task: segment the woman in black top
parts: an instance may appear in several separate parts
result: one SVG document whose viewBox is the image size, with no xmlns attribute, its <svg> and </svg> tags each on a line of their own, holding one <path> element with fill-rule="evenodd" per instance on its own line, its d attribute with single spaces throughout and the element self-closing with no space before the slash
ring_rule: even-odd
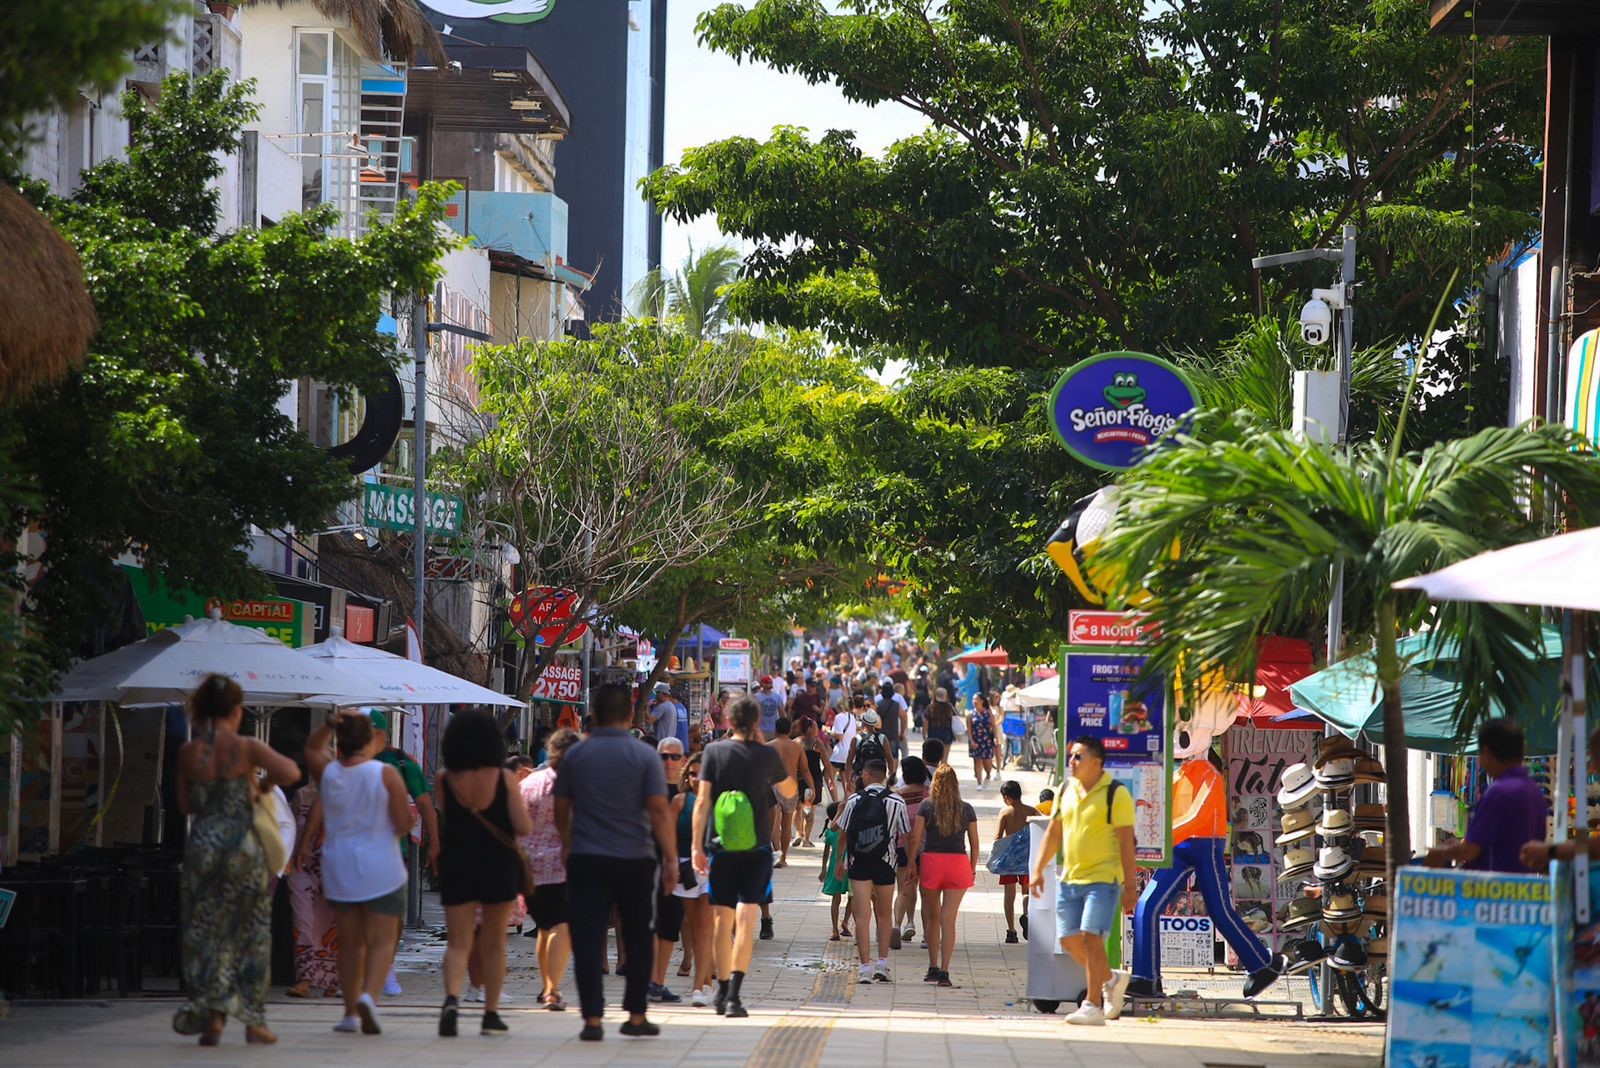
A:
<svg viewBox="0 0 1600 1068">
<path fill-rule="evenodd" d="M 505 749 L 495 717 L 485 712 L 465 712 L 452 717 L 441 741 L 441 758 L 448 771 L 437 776 L 436 789 L 442 801 L 441 844 L 438 866 L 441 900 L 446 912 L 447 946 L 444 958 L 445 999 L 439 1022 L 440 1036 L 456 1035 L 459 998 L 473 944 L 481 905 L 484 936 L 479 952 L 485 987 L 485 1010 L 479 1033 L 493 1036 L 508 1032 L 497 1011 L 506 970 L 506 931 L 513 904 L 522 887 L 522 865 L 514 839 L 534 830 L 511 773 L 504 768 Z"/>
</svg>

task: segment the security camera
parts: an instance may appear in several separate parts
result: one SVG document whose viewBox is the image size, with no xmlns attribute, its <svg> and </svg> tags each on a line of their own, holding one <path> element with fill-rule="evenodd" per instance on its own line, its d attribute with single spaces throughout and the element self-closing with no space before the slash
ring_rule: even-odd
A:
<svg viewBox="0 0 1600 1068">
<path fill-rule="evenodd" d="M 1304 305 L 1299 316 L 1302 338 L 1308 344 L 1318 346 L 1328 343 L 1332 335 L 1333 316 L 1331 307 L 1323 299 L 1312 299 Z"/>
</svg>

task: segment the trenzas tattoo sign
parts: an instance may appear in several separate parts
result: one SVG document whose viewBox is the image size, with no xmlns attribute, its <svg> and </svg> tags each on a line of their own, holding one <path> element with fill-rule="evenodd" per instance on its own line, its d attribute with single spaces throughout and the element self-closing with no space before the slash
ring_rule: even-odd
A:
<svg viewBox="0 0 1600 1068">
<path fill-rule="evenodd" d="M 1168 362 L 1146 353 L 1120 351 L 1101 354 L 1074 365 L 1062 376 L 1052 391 L 1050 402 L 1051 424 L 1065 447 L 1081 462 L 1104 470 L 1121 470 L 1133 467 L 1159 438 L 1179 427 L 1186 415 L 1197 406 L 1197 394 L 1182 372 Z"/>
</svg>

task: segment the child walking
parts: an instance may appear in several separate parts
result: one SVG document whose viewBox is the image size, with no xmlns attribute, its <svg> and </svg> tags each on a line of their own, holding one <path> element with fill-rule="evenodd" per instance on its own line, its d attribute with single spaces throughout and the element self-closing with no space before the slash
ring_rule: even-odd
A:
<svg viewBox="0 0 1600 1068">
<path fill-rule="evenodd" d="M 824 852 L 818 878 L 822 885 L 821 892 L 831 898 L 830 906 L 832 930 L 831 942 L 852 937 L 848 927 L 849 908 L 845 909 L 845 923 L 840 924 L 841 900 L 851 891 L 848 878 L 834 875 L 833 857 L 840 846 L 840 833 L 834 822 L 841 804 L 836 801 L 827 806 L 824 839 Z"/>
</svg>

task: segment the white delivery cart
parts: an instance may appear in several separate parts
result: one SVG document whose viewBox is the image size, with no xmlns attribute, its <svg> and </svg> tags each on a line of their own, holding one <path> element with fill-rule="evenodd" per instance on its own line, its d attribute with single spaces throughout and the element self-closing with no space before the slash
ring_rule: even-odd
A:
<svg viewBox="0 0 1600 1068">
<path fill-rule="evenodd" d="M 1027 947 L 1027 996 L 1038 1011 L 1048 1014 L 1056 1012 L 1062 1004 L 1071 1002 L 1074 1009 L 1087 993 L 1087 981 L 1084 969 L 1076 960 L 1061 950 L 1056 934 L 1055 903 L 1060 866 L 1052 859 L 1045 867 L 1043 892 L 1039 898 L 1025 897 L 1029 917 Z M 1039 816 L 1029 820 L 1030 871 L 1035 870 L 1051 817 Z"/>
</svg>

